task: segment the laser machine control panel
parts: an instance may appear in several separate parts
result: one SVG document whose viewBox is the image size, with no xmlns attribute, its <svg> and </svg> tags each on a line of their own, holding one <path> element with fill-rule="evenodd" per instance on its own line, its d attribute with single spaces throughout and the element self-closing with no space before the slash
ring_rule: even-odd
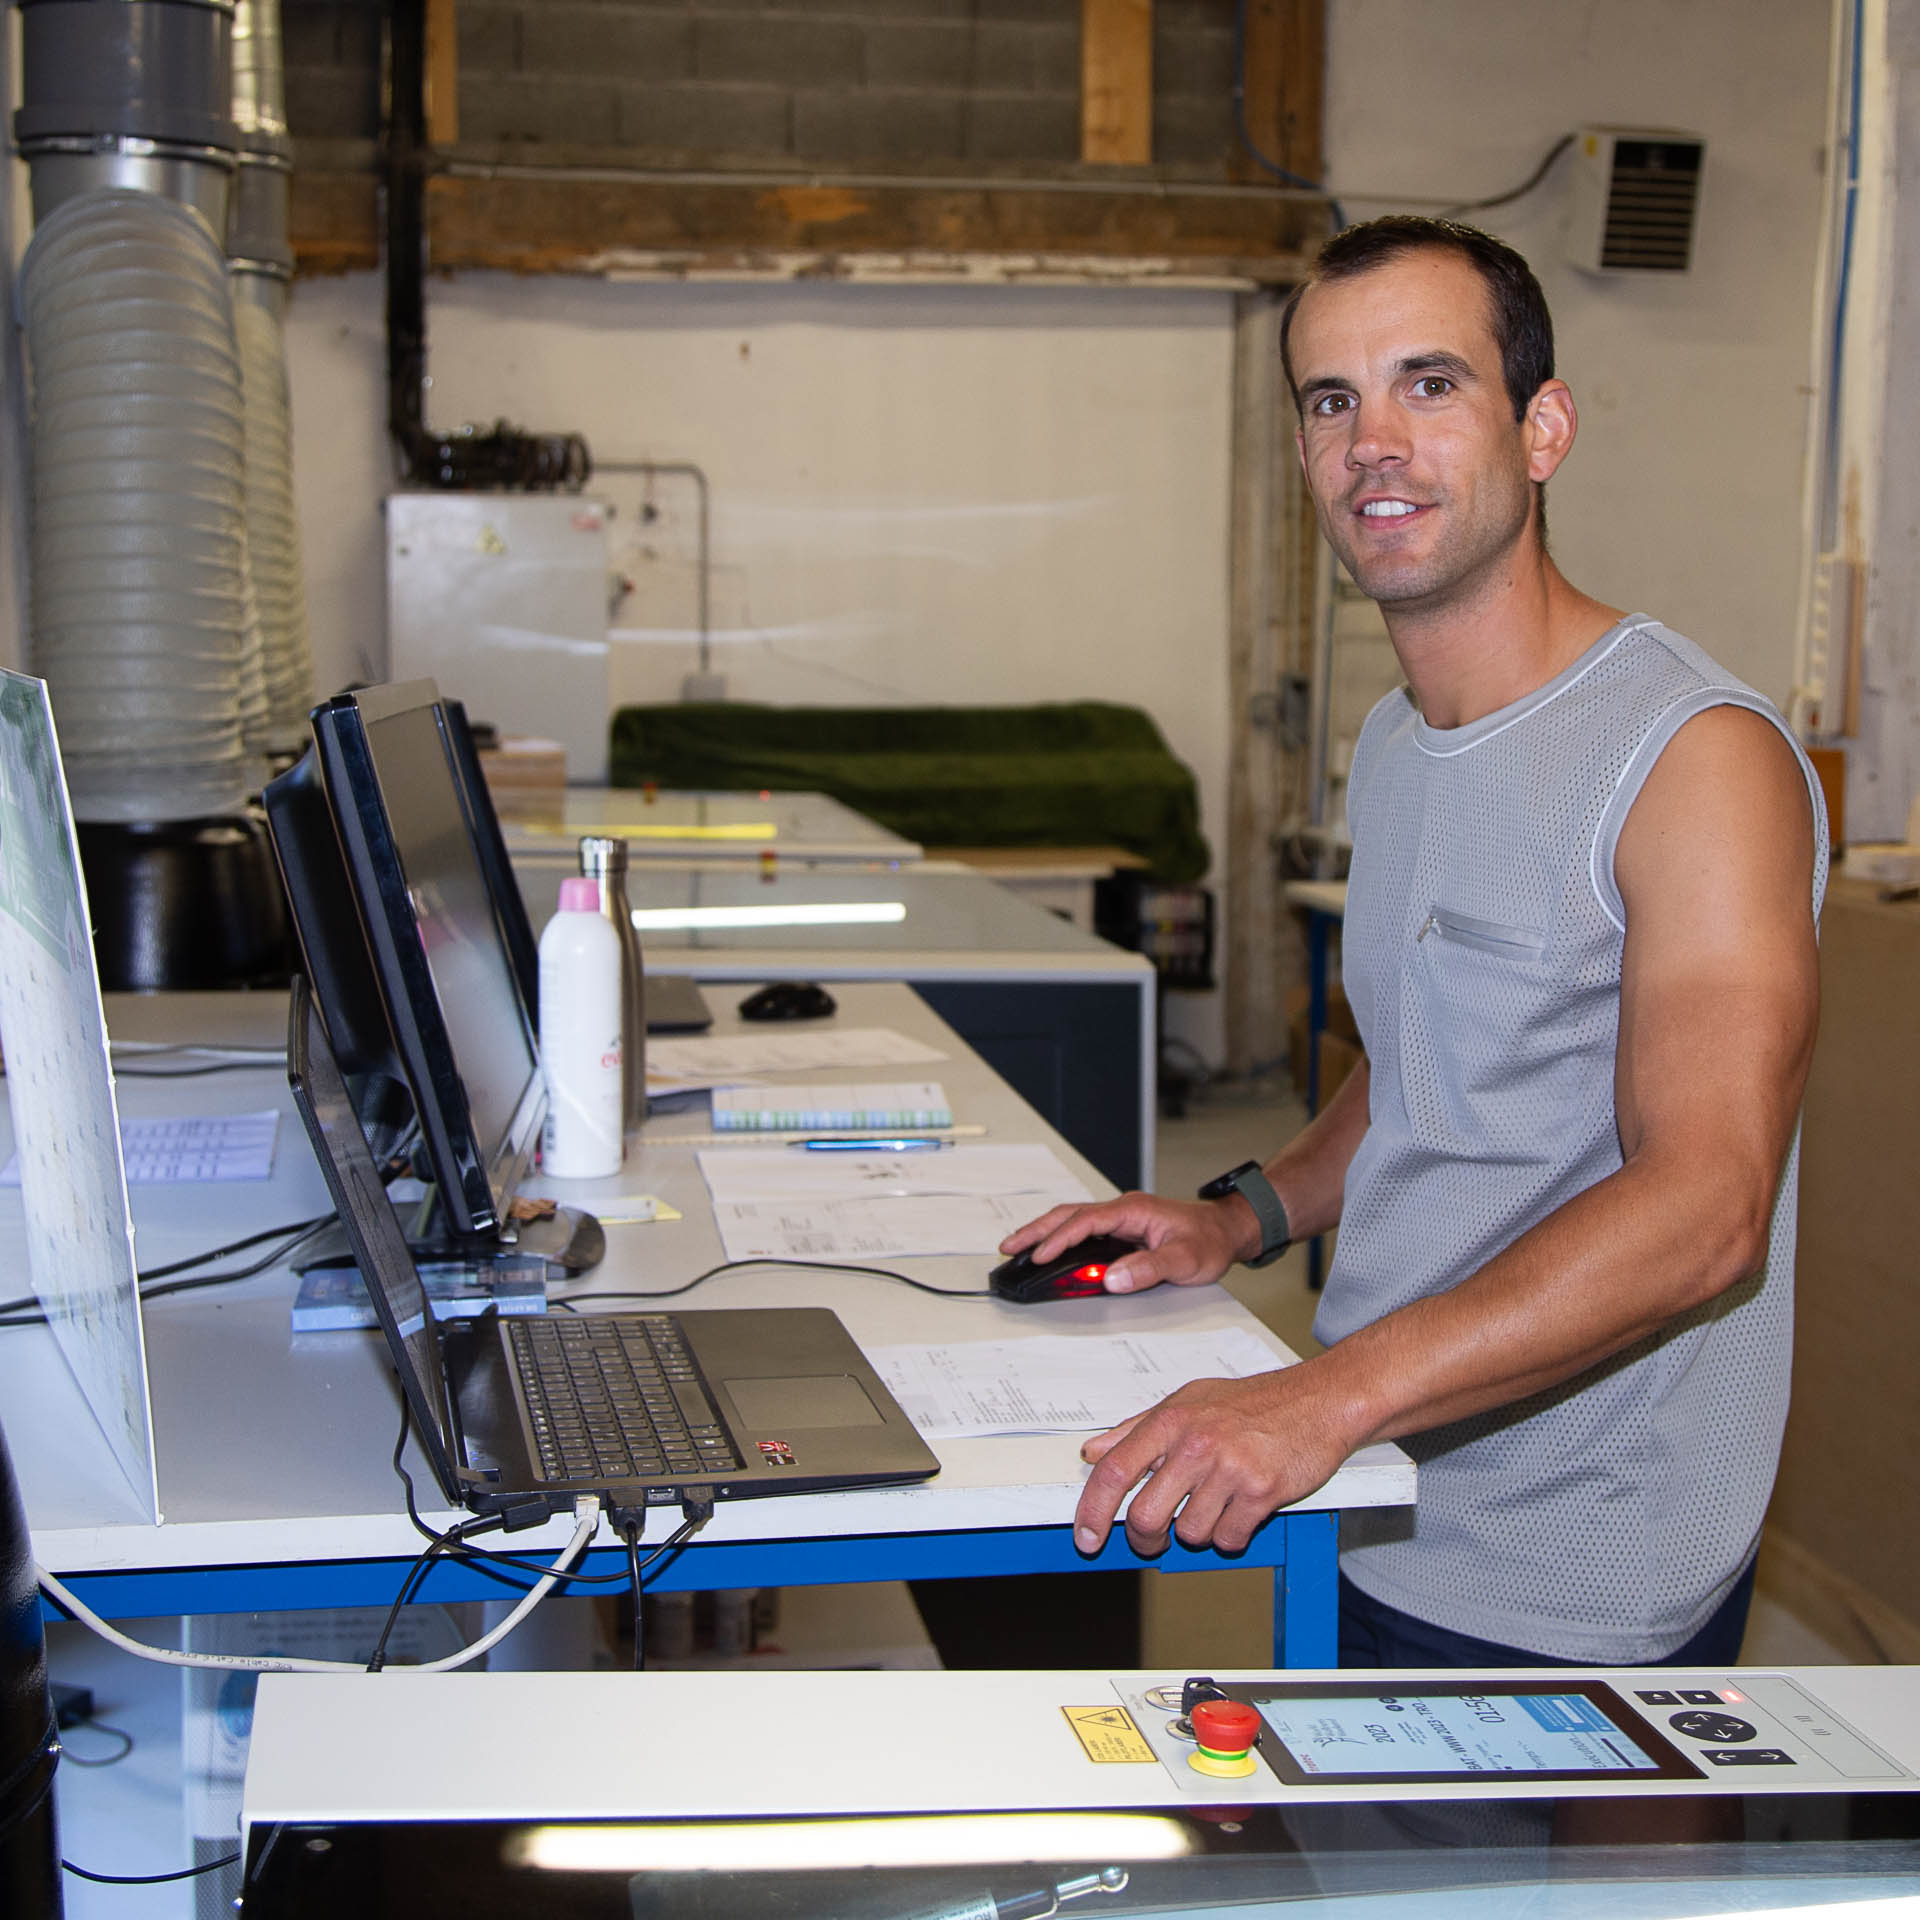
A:
<svg viewBox="0 0 1920 1920">
<path fill-rule="evenodd" d="M 1555 1670 L 1545 1674 L 1431 1678 L 1379 1675 L 1214 1680 L 1203 1675 L 1143 1686 L 1116 1682 L 1121 1704 L 1184 1794 L 1217 1798 L 1228 1780 L 1237 1796 L 1291 1800 L 1341 1788 L 1342 1796 L 1434 1798 L 1447 1790 L 1486 1793 L 1586 1785 L 1614 1793 L 1639 1786 L 1685 1783 L 1690 1792 L 1884 1785 L 1915 1780 L 1911 1768 L 1851 1725 L 1819 1692 L 1816 1674 L 1636 1671 L 1585 1674 Z"/>
</svg>

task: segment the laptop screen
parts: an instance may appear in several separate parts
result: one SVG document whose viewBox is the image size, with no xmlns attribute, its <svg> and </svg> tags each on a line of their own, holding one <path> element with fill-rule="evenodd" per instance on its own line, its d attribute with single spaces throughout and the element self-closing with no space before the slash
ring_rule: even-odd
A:
<svg viewBox="0 0 1920 1920">
<path fill-rule="evenodd" d="M 296 975 L 289 1007 L 288 1072 L 296 1103 L 385 1336 L 422 1445 L 448 1500 L 460 1500 L 447 1433 L 448 1395 L 440 1347 L 422 1283 L 304 979 Z"/>
</svg>

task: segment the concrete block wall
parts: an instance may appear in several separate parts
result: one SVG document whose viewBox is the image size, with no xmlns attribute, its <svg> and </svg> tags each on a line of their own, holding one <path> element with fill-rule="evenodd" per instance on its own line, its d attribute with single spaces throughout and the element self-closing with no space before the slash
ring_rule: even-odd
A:
<svg viewBox="0 0 1920 1920">
<path fill-rule="evenodd" d="M 629 148 L 667 155 L 759 157 L 909 169 L 923 163 L 1072 165 L 1079 157 L 1079 0 L 458 0 L 461 142 Z M 284 0 L 289 116 L 297 137 L 365 139 L 378 132 L 381 9 L 376 0 Z M 1155 158 L 1160 163 L 1220 167 L 1232 145 L 1233 0 L 1157 0 L 1155 20 Z"/>
</svg>

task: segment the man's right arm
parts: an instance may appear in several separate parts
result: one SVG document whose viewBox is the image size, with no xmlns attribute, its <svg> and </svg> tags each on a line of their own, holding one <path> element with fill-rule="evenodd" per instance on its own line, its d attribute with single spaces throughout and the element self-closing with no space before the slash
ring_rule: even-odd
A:
<svg viewBox="0 0 1920 1920">
<path fill-rule="evenodd" d="M 1109 1265 L 1104 1283 L 1109 1292 L 1139 1291 L 1157 1284 L 1198 1285 L 1217 1280 L 1237 1261 L 1254 1257 L 1261 1247 L 1261 1228 L 1250 1204 L 1236 1193 L 1220 1201 L 1178 1200 L 1135 1191 L 1103 1203 L 1057 1207 L 1009 1235 L 999 1249 L 1008 1255 L 1031 1249 L 1043 1261 L 1092 1234 L 1109 1234 L 1141 1243 L 1141 1250 Z M 1340 1219 L 1347 1171 L 1368 1125 L 1368 1068 L 1364 1058 L 1308 1127 L 1265 1163 L 1264 1170 L 1285 1207 L 1292 1236 L 1300 1240 L 1332 1229 Z"/>
</svg>

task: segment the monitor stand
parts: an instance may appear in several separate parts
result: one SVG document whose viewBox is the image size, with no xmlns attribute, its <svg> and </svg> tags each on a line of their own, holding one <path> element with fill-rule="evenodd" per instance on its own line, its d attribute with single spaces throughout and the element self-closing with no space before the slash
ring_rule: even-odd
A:
<svg viewBox="0 0 1920 1920">
<path fill-rule="evenodd" d="M 448 1233 L 432 1189 L 412 1211 L 401 1215 L 411 1253 L 423 1270 L 438 1265 L 466 1265 L 482 1272 L 496 1264 L 518 1276 L 530 1256 L 546 1261 L 549 1280 L 561 1280 L 592 1269 L 605 1256 L 605 1232 L 597 1217 L 583 1209 L 562 1206 L 546 1217 L 510 1222 L 499 1235 L 457 1235 Z M 343 1229 L 337 1221 L 310 1240 L 293 1263 L 296 1273 L 351 1267 L 355 1264 Z"/>
</svg>

